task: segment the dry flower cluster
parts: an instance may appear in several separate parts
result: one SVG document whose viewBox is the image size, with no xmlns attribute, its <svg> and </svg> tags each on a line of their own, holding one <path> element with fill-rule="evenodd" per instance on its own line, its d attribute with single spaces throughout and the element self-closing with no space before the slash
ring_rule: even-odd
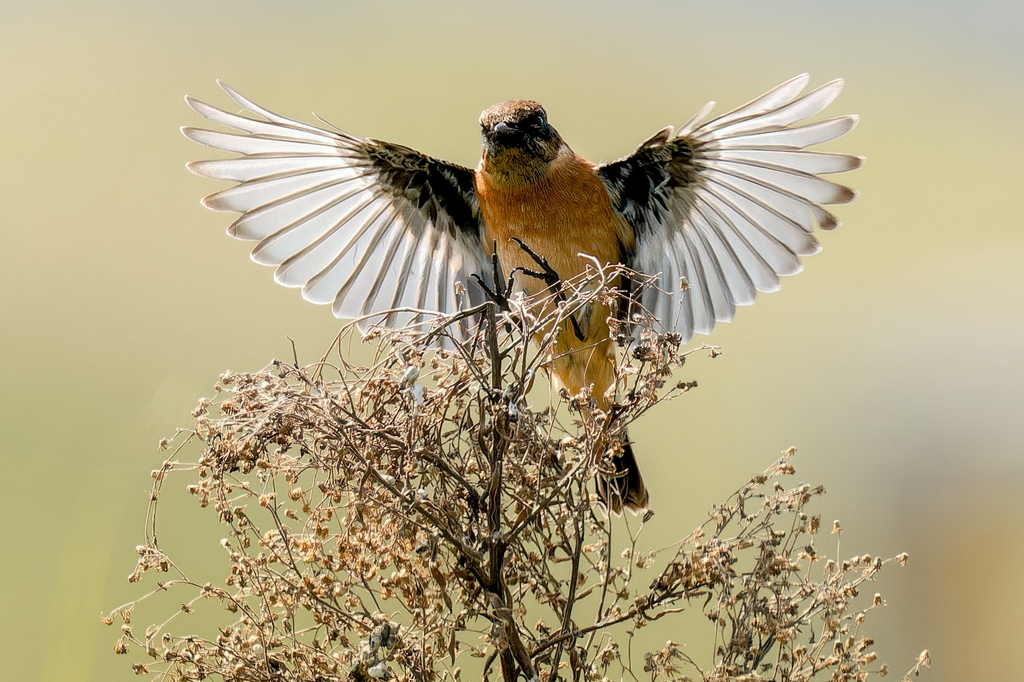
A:
<svg viewBox="0 0 1024 682">
<path fill-rule="evenodd" d="M 669 380 L 685 358 L 677 335 L 660 333 L 641 312 L 616 332 L 622 345 L 618 404 L 605 415 L 587 395 L 557 396 L 556 406 L 532 407 L 526 394 L 548 356 L 553 332 L 573 312 L 596 301 L 615 304 L 617 267 L 566 282 L 556 301 L 511 301 L 507 313 L 483 305 L 475 317 L 438 320 L 429 334 L 375 329 L 377 359 L 368 367 L 349 366 L 339 353 L 357 332 L 345 330 L 327 357 L 307 368 L 277 362 L 257 373 L 228 373 L 219 378 L 216 400 L 202 400 L 170 459 L 157 471 L 147 518 L 147 539 L 130 582 L 141 581 L 146 573 L 171 573 L 144 596 L 111 612 L 103 621 L 122 623 L 116 653 L 145 652 L 149 661 L 134 663 L 135 672 L 172 680 L 287 681 L 391 679 L 419 681 L 501 676 L 503 680 L 605 679 L 726 680 L 861 680 L 888 670 L 875 662 L 871 639 L 861 632 L 866 613 L 884 603 L 878 595 L 857 608 L 852 602 L 883 567 L 907 557 L 827 559 L 815 547 L 821 521 L 806 508 L 824 490 L 806 485 L 788 488 L 779 480 L 793 473 L 791 450 L 712 511 L 704 525 L 666 549 L 638 551 L 639 530 L 626 528 L 627 539 L 618 539 L 624 521 L 603 514 L 589 485 L 599 470 L 611 470 L 604 449 L 621 429 L 658 402 L 680 395 L 694 386 Z M 157 544 L 157 507 L 165 482 L 187 477 L 189 493 L 224 526 L 225 579 L 219 585 L 194 583 Z M 632 630 L 687 609 L 702 609 L 716 635 L 712 666 L 701 669 L 675 641 L 635 659 L 627 640 Z M 168 589 L 186 594 L 179 612 L 139 634 L 130 623 L 136 605 Z M 210 639 L 170 631 L 182 616 L 205 604 L 223 612 L 218 636 Z M 198 462 L 179 459 L 198 443 Z M 911 673 L 928 663 L 926 652 Z"/>
</svg>

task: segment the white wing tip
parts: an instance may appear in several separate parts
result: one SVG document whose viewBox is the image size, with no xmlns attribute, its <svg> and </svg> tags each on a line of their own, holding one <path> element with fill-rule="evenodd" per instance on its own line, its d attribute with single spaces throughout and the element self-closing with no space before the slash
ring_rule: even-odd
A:
<svg viewBox="0 0 1024 682">
<path fill-rule="evenodd" d="M 791 84 L 800 83 L 800 90 L 806 87 L 810 79 L 810 74 L 805 72 L 806 73 L 799 74 L 785 81 L 774 89 L 782 88 Z"/>
<path fill-rule="evenodd" d="M 202 206 L 210 210 L 217 212 L 234 212 L 233 209 L 223 206 L 219 201 L 220 192 L 207 195 L 200 200 Z"/>
<path fill-rule="evenodd" d="M 201 130 L 191 126 L 180 126 L 180 131 L 186 138 L 194 142 L 199 142 L 196 138 L 197 133 Z"/>
<path fill-rule="evenodd" d="M 211 177 L 209 173 L 204 171 L 202 168 L 204 161 L 190 161 L 185 163 L 185 168 L 191 173 L 200 177 Z"/>
</svg>

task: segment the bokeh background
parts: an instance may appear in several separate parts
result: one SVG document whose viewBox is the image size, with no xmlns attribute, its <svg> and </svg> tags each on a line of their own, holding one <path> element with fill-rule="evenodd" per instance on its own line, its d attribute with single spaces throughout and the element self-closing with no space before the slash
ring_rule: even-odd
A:
<svg viewBox="0 0 1024 682">
<path fill-rule="evenodd" d="M 189 423 L 189 411 L 224 369 L 251 370 L 291 353 L 290 336 L 304 362 L 320 356 L 339 326 L 327 311 L 272 283 L 271 272 L 248 263 L 246 246 L 223 235 L 230 218 L 203 210 L 197 200 L 217 186 L 187 174 L 182 164 L 207 153 L 179 135 L 178 126 L 199 121 L 181 102 L 186 93 L 226 106 L 213 80 L 219 77 L 269 108 L 309 121 L 312 110 L 353 133 L 395 141 L 471 167 L 478 160 L 477 115 L 487 105 L 516 96 L 538 99 L 575 150 L 594 160 L 616 158 L 663 125 L 681 123 L 710 98 L 731 108 L 796 74 L 809 70 L 814 85 L 842 76 L 848 86 L 831 113 L 859 113 L 862 125 L 832 147 L 868 156 L 868 165 L 845 179 L 863 193 L 803 272 L 705 339 L 726 349 L 722 358 L 688 363 L 679 378 L 699 380 L 701 387 L 632 429 L 658 513 L 648 531 L 654 539 L 691 530 L 709 508 L 789 445 L 798 446 L 798 477 L 829 489 L 816 511 L 844 524 L 843 555 L 911 553 L 908 566 L 884 571 L 878 586 L 889 604 L 867 621 L 883 660 L 901 673 L 926 646 L 934 659 L 926 680 L 1024 679 L 1014 653 L 1024 641 L 1024 494 L 1021 487 L 1024 408 L 1024 227 L 1019 206 L 1024 178 L 1024 7 L 1018 0 L 715 2 L 298 3 L 125 1 L 4 3 L 0 34 L 0 463 L 0 656 L 5 680 L 129 680 L 138 654 L 114 656 L 115 628 L 102 627 L 97 617 L 141 592 L 124 581 L 135 563 L 158 439 Z M 179 505 L 178 559 L 190 570 L 218 577 L 220 530 L 187 499 Z M 165 497 L 186 497 L 176 486 Z"/>
</svg>

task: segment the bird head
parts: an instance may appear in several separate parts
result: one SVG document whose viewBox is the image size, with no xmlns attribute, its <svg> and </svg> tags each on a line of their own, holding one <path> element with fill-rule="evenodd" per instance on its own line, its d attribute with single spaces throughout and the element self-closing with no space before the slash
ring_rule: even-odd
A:
<svg viewBox="0 0 1024 682">
<path fill-rule="evenodd" d="M 535 182 L 547 176 L 550 172 L 552 163 L 566 147 L 558 132 L 548 123 L 546 112 L 538 102 L 527 100 L 510 100 L 492 106 L 481 114 L 482 152 L 481 169 L 497 180 L 515 184 Z"/>
</svg>

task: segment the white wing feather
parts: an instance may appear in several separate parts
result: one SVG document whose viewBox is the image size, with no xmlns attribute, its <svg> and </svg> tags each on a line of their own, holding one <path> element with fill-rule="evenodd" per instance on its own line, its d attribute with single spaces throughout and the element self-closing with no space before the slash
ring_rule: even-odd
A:
<svg viewBox="0 0 1024 682">
<path fill-rule="evenodd" d="M 336 317 L 355 318 L 400 308 L 383 322 L 392 327 L 422 321 L 424 312 L 454 313 L 466 304 L 456 293 L 455 282 L 462 282 L 473 293 L 470 274 L 486 275 L 490 266 L 478 237 L 478 226 L 455 225 L 451 217 L 440 212 L 435 218 L 402 196 L 402 188 L 389 187 L 367 151 L 375 142 L 285 118 L 257 105 L 224 84 L 220 84 L 232 100 L 257 118 L 231 113 L 189 97 L 186 103 L 206 120 L 240 132 L 212 131 L 188 127 L 181 129 L 186 137 L 207 147 L 241 155 L 235 158 L 191 162 L 187 169 L 198 175 L 240 184 L 207 196 L 202 203 L 212 210 L 242 213 L 227 231 L 234 238 L 258 242 L 250 254 L 255 262 L 276 267 L 274 280 L 288 287 L 301 287 L 303 298 L 315 303 L 330 304 Z"/>
<path fill-rule="evenodd" d="M 683 141 L 694 153 L 688 162 L 695 172 L 696 182 L 670 190 L 633 219 L 637 240 L 631 264 L 639 272 L 658 275 L 657 285 L 644 291 L 640 302 L 667 328 L 677 330 L 687 341 L 693 333 L 709 334 L 716 321 L 731 321 L 736 306 L 753 304 L 757 291 L 768 292 L 779 288 L 779 277 L 800 272 L 800 257 L 817 253 L 821 247 L 813 232 L 815 226 L 830 231 L 841 223 L 821 205 L 847 203 L 857 195 L 853 190 L 817 176 L 857 169 L 864 160 L 858 156 L 805 150 L 809 146 L 830 141 L 850 131 L 857 124 L 856 116 L 844 116 L 800 126 L 795 125 L 822 110 L 838 96 L 844 83 L 838 79 L 800 96 L 809 79 L 802 74 L 742 106 L 701 125 L 711 106 L 707 106 L 678 132 L 654 139 L 651 148 Z"/>
</svg>

